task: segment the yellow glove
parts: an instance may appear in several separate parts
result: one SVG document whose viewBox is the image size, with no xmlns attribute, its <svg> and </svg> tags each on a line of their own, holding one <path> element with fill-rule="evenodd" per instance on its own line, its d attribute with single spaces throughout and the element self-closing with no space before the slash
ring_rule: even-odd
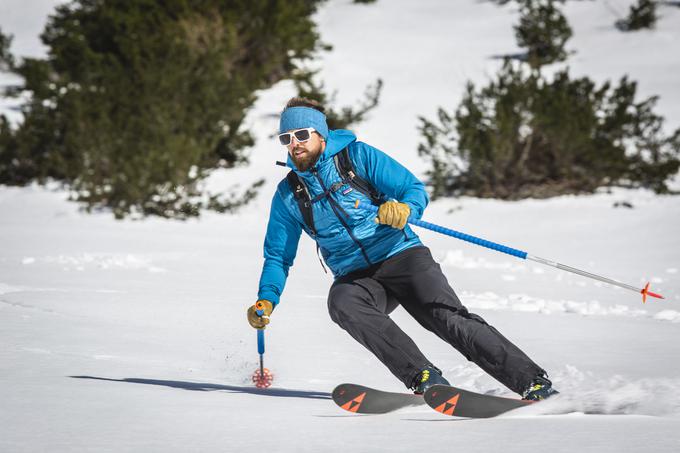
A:
<svg viewBox="0 0 680 453">
<path fill-rule="evenodd" d="M 410 213 L 410 209 L 407 204 L 395 201 L 388 201 L 379 206 L 376 222 L 382 224 L 389 225 L 395 228 L 403 229 L 407 223 Z"/>
<path fill-rule="evenodd" d="M 250 306 L 247 311 L 247 317 L 248 321 L 253 328 L 260 329 L 264 329 L 266 325 L 270 323 L 269 317 L 273 310 L 273 303 L 267 300 L 262 299 L 257 301 L 254 305 Z M 262 310 L 263 312 L 262 316 L 257 315 L 257 310 Z"/>
</svg>

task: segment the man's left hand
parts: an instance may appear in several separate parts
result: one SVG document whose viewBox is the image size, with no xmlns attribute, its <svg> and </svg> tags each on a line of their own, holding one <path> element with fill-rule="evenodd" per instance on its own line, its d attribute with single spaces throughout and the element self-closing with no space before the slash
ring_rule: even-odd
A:
<svg viewBox="0 0 680 453">
<path fill-rule="evenodd" d="M 270 319 L 269 318 L 273 310 L 273 306 L 272 302 L 264 299 L 259 299 L 254 305 L 250 306 L 247 310 L 247 317 L 248 321 L 253 328 L 260 329 L 264 329 L 268 323 L 269 325 Z M 262 310 L 262 315 L 257 314 L 258 309 Z M 261 302 L 260 306 L 257 305 Z"/>
<path fill-rule="evenodd" d="M 410 213 L 410 208 L 407 204 L 395 201 L 388 201 L 379 206 L 376 222 L 382 224 L 389 225 L 395 228 L 403 229 L 407 223 Z"/>
</svg>

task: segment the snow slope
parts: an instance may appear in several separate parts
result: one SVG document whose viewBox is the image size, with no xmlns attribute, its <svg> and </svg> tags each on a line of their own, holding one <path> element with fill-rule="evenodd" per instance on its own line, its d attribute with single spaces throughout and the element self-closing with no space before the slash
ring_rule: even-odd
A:
<svg viewBox="0 0 680 453">
<path fill-rule="evenodd" d="M 37 187 L 0 189 L 0 451 L 244 451 L 505 451 L 680 451 L 680 238 L 680 198 L 625 190 L 511 203 L 467 198 L 432 203 L 425 219 L 522 249 L 534 254 L 642 286 L 647 280 L 668 299 L 643 303 L 635 294 L 419 230 L 463 301 L 526 351 L 549 372 L 562 396 L 499 419 L 479 421 L 447 418 L 422 407 L 384 416 L 358 416 L 340 411 L 327 399 L 334 385 L 348 380 L 399 392 L 403 387 L 366 351 L 330 321 L 324 304 L 332 278 L 321 271 L 312 241 L 304 238 L 281 304 L 267 330 L 265 365 L 275 373 L 275 387 L 260 392 L 248 382 L 258 363 L 255 333 L 245 322 L 244 308 L 254 301 L 262 262 L 261 249 L 272 187 L 284 174 L 272 163 L 284 155 L 270 137 L 278 122 L 274 116 L 294 90 L 288 81 L 262 93 L 248 120 L 259 138 L 249 167 L 215 174 L 207 183 L 214 191 L 264 176 L 268 182 L 259 198 L 235 217 L 211 214 L 184 223 L 164 220 L 114 221 L 109 213 L 82 214 L 62 191 Z M 380 107 L 357 131 L 360 138 L 386 151 L 421 175 L 427 165 L 417 157 L 417 115 L 432 116 L 438 105 L 456 106 L 468 78 L 480 84 L 499 67 L 490 55 L 516 51 L 511 26 L 517 18 L 512 6 L 498 7 L 488 2 L 379 0 L 375 5 L 357 5 L 341 0 L 328 2 L 317 15 L 323 39 L 335 46 L 320 62 L 328 88 L 337 89 L 341 105 L 354 101 L 377 76 L 386 82 Z M 660 94 L 659 108 L 673 128 L 680 125 L 679 59 L 672 50 L 679 35 L 680 9 L 665 8 L 657 31 L 625 35 L 612 31 L 613 9 L 625 12 L 630 1 L 568 2 L 566 9 L 574 29 L 572 71 L 605 80 L 631 73 L 645 95 Z M 452 382 L 473 390 L 507 395 L 508 391 L 397 309 L 393 317 Z M 18 35 L 19 15 L 0 15 L 0 26 Z M 28 52 L 41 53 L 31 27 L 21 39 Z M 9 0 L 0 12 L 19 8 L 21 2 Z M 630 201 L 634 209 L 612 207 L 619 201 Z"/>
</svg>

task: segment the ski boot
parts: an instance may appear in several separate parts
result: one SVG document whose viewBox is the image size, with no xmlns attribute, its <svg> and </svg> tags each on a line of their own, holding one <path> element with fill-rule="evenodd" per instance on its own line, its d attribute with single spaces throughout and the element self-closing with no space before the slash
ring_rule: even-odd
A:
<svg viewBox="0 0 680 453">
<path fill-rule="evenodd" d="M 433 385 L 437 384 L 450 385 L 450 384 L 442 375 L 442 371 L 432 365 L 429 365 L 416 376 L 413 381 L 410 388 L 414 391 L 414 394 L 423 395 L 427 389 Z"/>
<path fill-rule="evenodd" d="M 544 400 L 560 392 L 552 388 L 552 382 L 545 376 L 539 374 L 532 382 L 528 389 L 523 392 L 522 397 L 523 400 L 536 401 Z"/>
</svg>

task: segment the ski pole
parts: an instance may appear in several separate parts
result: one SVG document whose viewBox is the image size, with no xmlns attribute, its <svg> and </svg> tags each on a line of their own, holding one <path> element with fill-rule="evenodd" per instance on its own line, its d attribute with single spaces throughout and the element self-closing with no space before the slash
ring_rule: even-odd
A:
<svg viewBox="0 0 680 453">
<path fill-rule="evenodd" d="M 603 282 L 608 284 L 626 289 L 642 294 L 643 303 L 646 302 L 647 296 L 664 299 L 664 297 L 649 290 L 650 283 L 648 282 L 642 289 L 612 279 L 594 274 L 546 259 L 531 255 L 526 252 L 457 231 L 424 221 L 417 219 L 409 218 L 408 223 L 459 239 L 468 242 L 487 248 L 523 259 L 531 260 L 549 266 Z M 355 204 L 355 208 L 360 208 L 374 212 L 378 212 L 378 207 L 361 201 L 357 200 Z"/>
<path fill-rule="evenodd" d="M 273 376 L 270 371 L 263 366 L 263 358 L 265 351 L 265 342 L 264 329 L 257 329 L 257 340 L 260 369 L 254 373 L 252 377 L 253 381 L 258 388 L 262 388 L 269 387 L 273 379 Z M 256 304 L 256 314 L 259 316 L 263 316 L 264 312 L 264 305 L 260 300 Z"/>
<path fill-rule="evenodd" d="M 265 350 L 264 334 L 264 330 L 262 329 L 257 331 L 258 350 L 260 362 L 260 376 L 262 377 L 264 376 L 263 357 Z"/>
</svg>

